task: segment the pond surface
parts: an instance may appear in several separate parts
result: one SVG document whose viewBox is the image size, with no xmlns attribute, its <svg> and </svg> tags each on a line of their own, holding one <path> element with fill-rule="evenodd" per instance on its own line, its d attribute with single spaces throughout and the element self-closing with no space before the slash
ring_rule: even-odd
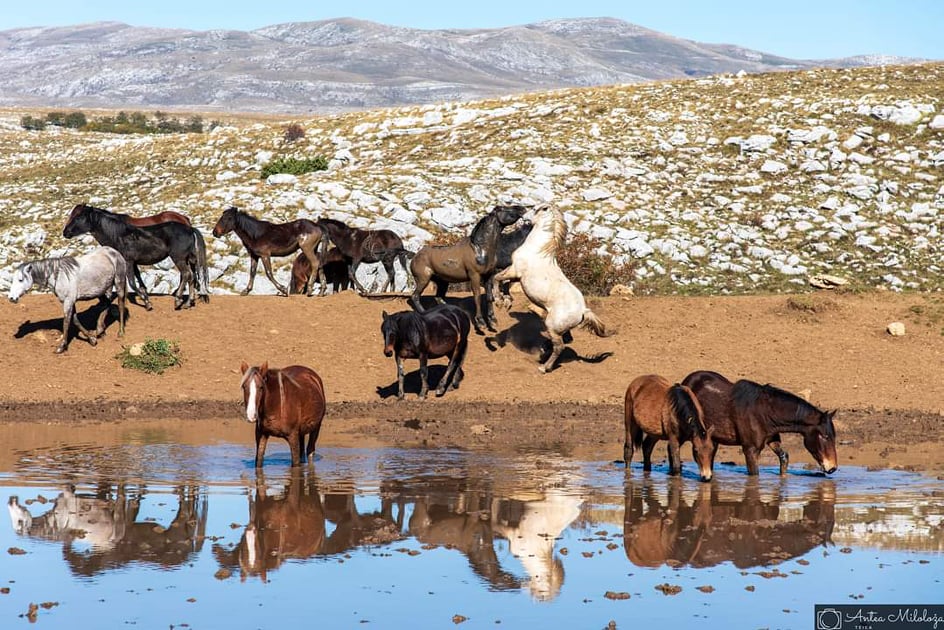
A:
<svg viewBox="0 0 944 630">
<path fill-rule="evenodd" d="M 605 461 L 577 461 L 550 452 L 500 456 L 454 450 L 321 448 L 315 466 L 291 473 L 287 448 L 270 441 L 264 477 L 255 475 L 252 446 L 223 439 L 189 444 L 167 431 L 128 431 L 125 439 L 74 441 L 62 427 L 55 429 L 57 446 L 16 450 L 0 462 L 0 495 L 11 516 L 0 532 L 0 628 L 25 627 L 30 604 L 40 605 L 34 616 L 43 628 L 214 628 L 357 627 L 408 628 L 482 627 L 603 628 L 612 620 L 622 629 L 670 621 L 669 628 L 707 619 L 707 627 L 811 628 L 814 603 L 936 603 L 944 590 L 944 484 L 927 475 L 846 467 L 829 479 L 798 469 L 784 479 L 764 468 L 759 479 L 748 479 L 742 466 L 721 466 L 712 484 L 699 484 L 689 461 L 683 479 L 670 479 L 660 467 L 649 475 Z"/>
</svg>

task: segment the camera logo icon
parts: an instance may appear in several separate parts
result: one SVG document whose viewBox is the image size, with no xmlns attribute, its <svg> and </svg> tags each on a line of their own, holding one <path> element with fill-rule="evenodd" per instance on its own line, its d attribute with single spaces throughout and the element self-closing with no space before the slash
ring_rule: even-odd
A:
<svg viewBox="0 0 944 630">
<path fill-rule="evenodd" d="M 840 612 L 833 608 L 824 608 L 816 612 L 816 630 L 841 630 L 842 626 L 842 616 Z"/>
</svg>

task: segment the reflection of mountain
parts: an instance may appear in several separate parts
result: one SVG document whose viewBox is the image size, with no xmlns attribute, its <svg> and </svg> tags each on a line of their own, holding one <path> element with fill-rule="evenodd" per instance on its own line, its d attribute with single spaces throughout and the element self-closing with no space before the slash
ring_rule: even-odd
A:
<svg viewBox="0 0 944 630">
<path fill-rule="evenodd" d="M 74 574 L 89 576 L 137 561 L 149 562 L 165 567 L 181 566 L 202 549 L 207 517 L 207 497 L 190 486 L 177 488 L 178 510 L 171 523 L 166 528 L 150 520 L 137 521 L 142 499 L 147 495 L 143 488 L 129 496 L 124 484 L 116 485 L 113 492 L 111 483 L 103 483 L 95 495 L 76 494 L 73 487 L 68 487 L 54 500 L 51 509 L 34 517 L 27 508 L 19 504 L 18 496 L 9 497 L 8 507 L 14 531 L 20 534 L 63 543 L 63 555 Z"/>
<path fill-rule="evenodd" d="M 704 567 L 730 562 L 740 568 L 763 566 L 804 555 L 815 547 L 832 543 L 832 532 L 835 519 L 835 485 L 827 479 L 817 485 L 803 506 L 802 513 L 792 520 L 781 520 L 780 499 L 762 500 L 756 483 L 748 482 L 741 497 L 733 499 L 721 498 L 715 485 L 699 487 L 697 497 L 689 504 L 682 496 L 682 480 L 668 479 L 668 498 L 663 502 L 657 495 L 651 483 L 637 483 L 627 480 L 624 519 L 624 547 L 628 559 L 637 566 L 657 567 L 662 565 Z"/>
<path fill-rule="evenodd" d="M 836 512 L 836 527 L 833 537 L 837 545 L 854 545 L 886 550 L 898 550 L 940 552 L 944 551 L 944 516 L 940 497 L 931 501 L 897 500 L 889 498 L 881 504 L 872 497 L 864 497 L 861 506 L 839 508 Z"/>
</svg>

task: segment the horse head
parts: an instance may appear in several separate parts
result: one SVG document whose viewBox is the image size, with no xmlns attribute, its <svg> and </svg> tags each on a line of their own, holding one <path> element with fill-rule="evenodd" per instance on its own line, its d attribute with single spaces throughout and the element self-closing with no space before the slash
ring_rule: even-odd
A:
<svg viewBox="0 0 944 630">
<path fill-rule="evenodd" d="M 12 279 L 8 296 L 11 302 L 16 303 L 32 286 L 34 282 L 32 270 L 33 262 L 25 262 L 18 267 L 15 271 Z"/>
<path fill-rule="evenodd" d="M 514 224 L 526 213 L 527 208 L 520 205 L 514 205 L 504 206 L 500 205 L 495 207 L 475 225 L 469 236 L 471 244 L 475 253 L 476 263 L 481 266 L 488 265 L 489 260 L 493 260 L 498 246 L 498 241 L 503 228 Z"/>
<path fill-rule="evenodd" d="M 383 318 L 381 331 L 384 342 L 383 355 L 390 358 L 394 355 L 398 329 L 395 317 L 391 316 L 385 310 L 381 313 Z"/>
<path fill-rule="evenodd" d="M 246 420 L 251 423 L 255 423 L 263 417 L 261 411 L 265 409 L 265 386 L 269 363 L 265 362 L 259 367 L 250 367 L 246 362 L 242 362 L 241 367 L 242 378 L 241 387 L 243 391 Z"/>
<path fill-rule="evenodd" d="M 692 390 L 684 385 L 676 384 L 669 389 L 670 403 L 680 426 L 680 438 L 691 437 L 694 458 L 699 467 L 701 481 L 706 482 L 711 481 L 713 475 L 712 464 L 714 449 L 712 438 L 712 428 L 706 424 L 704 412 L 699 400 Z"/>
<path fill-rule="evenodd" d="M 822 412 L 817 410 L 818 421 L 804 432 L 804 446 L 820 465 L 826 474 L 831 474 L 838 469 L 838 461 L 836 447 L 836 436 L 833 421 L 836 411 Z"/>
<path fill-rule="evenodd" d="M 78 204 L 72 210 L 63 229 L 63 237 L 68 238 L 72 238 L 76 236 L 91 231 L 90 215 L 96 208 L 83 204 Z"/>
<path fill-rule="evenodd" d="M 218 237 L 218 238 L 234 230 L 236 225 L 236 219 L 238 210 L 235 206 L 231 206 L 226 208 L 215 225 L 212 231 L 213 236 Z"/>
</svg>

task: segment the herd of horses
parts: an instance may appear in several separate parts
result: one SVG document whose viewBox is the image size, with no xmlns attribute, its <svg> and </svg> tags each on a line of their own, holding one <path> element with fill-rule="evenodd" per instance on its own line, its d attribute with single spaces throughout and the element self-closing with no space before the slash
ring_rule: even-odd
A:
<svg viewBox="0 0 944 630">
<path fill-rule="evenodd" d="M 414 283 L 407 311 L 382 315 L 383 353 L 397 362 L 397 398 L 404 398 L 404 359 L 417 359 L 420 365 L 420 399 L 428 392 L 428 360 L 448 356 L 449 363 L 435 390 L 438 397 L 460 385 L 471 329 L 495 331 L 496 290 L 508 298 L 508 284 L 518 282 L 533 308 L 541 313 L 550 347 L 539 361 L 542 374 L 555 368 L 570 331 L 580 326 L 603 338 L 615 333 L 587 305 L 581 291 L 568 279 L 557 262 L 557 252 L 565 243 L 568 227 L 559 208 L 498 205 L 481 218 L 466 237 L 449 246 L 427 246 L 414 253 L 406 250 L 400 237 L 390 230 L 363 230 L 326 218 L 272 224 L 230 206 L 222 214 L 211 232 L 218 239 L 233 231 L 250 255 L 249 281 L 242 294 L 251 293 L 260 258 L 267 277 L 283 296 L 292 292 L 314 295 L 316 277 L 323 296 L 331 268 L 335 289 L 352 285 L 362 293 L 367 292 L 355 275 L 360 264 L 381 263 L 388 274 L 383 291 L 394 289 L 394 261 L 410 271 Z M 668 441 L 669 474 L 681 474 L 680 445 L 690 441 L 701 481 L 710 481 L 718 445 L 739 445 L 743 450 L 749 476 L 758 474 L 758 456 L 768 445 L 779 458 L 781 475 L 786 473 L 789 459 L 781 444 L 781 433 L 801 433 L 804 445 L 827 475 L 837 470 L 834 412 L 825 412 L 790 392 L 744 379 L 733 383 L 717 372 L 697 371 L 675 385 L 658 375 L 639 376 L 626 388 L 624 458 L 628 470 L 635 448 L 642 448 L 644 470 L 651 470 L 651 453 L 658 440 Z M 76 315 L 75 302 L 89 299 L 118 300 L 119 335 L 123 334 L 128 285 L 150 310 L 152 306 L 138 267 L 171 258 L 180 273 L 180 283 L 174 292 L 175 309 L 195 306 L 195 297 L 209 301 L 209 279 L 204 238 L 186 216 L 171 211 L 140 219 L 81 204 L 73 208 L 62 231 L 66 239 L 89 232 L 102 246 L 87 255 L 24 262 L 15 270 L 9 296 L 14 302 L 35 284 L 52 291 L 63 304 L 63 335 L 57 353 L 67 350 L 73 321 L 93 346 L 104 331 L 105 308 L 94 331 L 85 329 Z M 326 405 L 322 380 L 307 366 L 274 367 L 243 364 L 241 385 L 246 419 L 256 426 L 256 466 L 261 469 L 268 437 L 287 439 L 293 467 L 312 460 Z M 472 291 L 475 316 L 443 300 L 451 283 L 468 282 Z M 271 257 L 294 255 L 291 287 L 282 286 L 272 274 Z M 431 281 L 436 287 L 437 306 L 425 308 L 419 297 Z"/>
</svg>

